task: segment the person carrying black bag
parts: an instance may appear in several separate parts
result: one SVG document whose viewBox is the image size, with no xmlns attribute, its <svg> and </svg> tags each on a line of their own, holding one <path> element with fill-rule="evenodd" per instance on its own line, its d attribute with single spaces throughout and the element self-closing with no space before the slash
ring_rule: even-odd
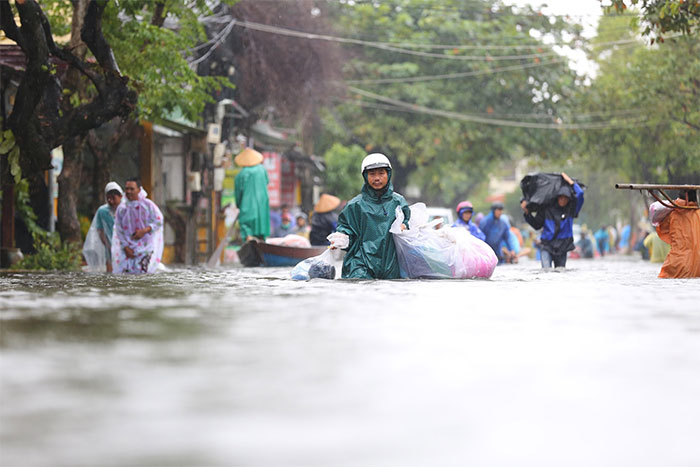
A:
<svg viewBox="0 0 700 467">
<path fill-rule="evenodd" d="M 545 203 L 536 205 L 530 203 L 524 198 L 521 202 L 525 220 L 536 230 L 543 229 L 541 236 L 541 263 L 543 268 L 551 268 L 553 263 L 555 268 L 566 267 L 567 253 L 575 248 L 573 240 L 573 219 L 579 214 L 584 202 L 584 190 L 566 174 L 562 172 L 561 176 L 566 182 L 556 191 L 556 197 Z"/>
</svg>

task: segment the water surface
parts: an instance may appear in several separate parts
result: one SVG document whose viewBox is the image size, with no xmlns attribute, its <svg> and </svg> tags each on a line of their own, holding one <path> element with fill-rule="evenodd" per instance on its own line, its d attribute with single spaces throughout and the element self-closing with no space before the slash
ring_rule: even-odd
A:
<svg viewBox="0 0 700 467">
<path fill-rule="evenodd" d="M 181 269 L 146 277 L 48 273 L 1 273 L 0 283 L 0 465 L 5 466 L 373 466 L 698 466 L 700 461 L 700 281 L 656 279 L 659 266 L 624 257 L 592 261 L 571 261 L 565 272 L 542 272 L 535 262 L 497 268 L 491 280 L 439 281 L 288 281 L 288 269 Z"/>
</svg>

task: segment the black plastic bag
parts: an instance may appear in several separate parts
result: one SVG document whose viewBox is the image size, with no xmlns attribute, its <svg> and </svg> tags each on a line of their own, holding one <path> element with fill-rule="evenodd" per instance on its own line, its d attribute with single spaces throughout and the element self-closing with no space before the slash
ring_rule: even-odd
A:
<svg viewBox="0 0 700 467">
<path fill-rule="evenodd" d="M 520 184 L 524 199 L 528 202 L 530 211 L 537 211 L 538 207 L 546 205 L 552 202 L 556 199 L 561 188 L 565 187 L 570 189 L 569 197 L 573 199 L 575 198 L 573 190 L 563 178 L 560 173 L 535 173 L 526 175 L 521 181 Z M 582 189 L 585 189 L 585 185 L 579 181 L 572 178 Z"/>
</svg>

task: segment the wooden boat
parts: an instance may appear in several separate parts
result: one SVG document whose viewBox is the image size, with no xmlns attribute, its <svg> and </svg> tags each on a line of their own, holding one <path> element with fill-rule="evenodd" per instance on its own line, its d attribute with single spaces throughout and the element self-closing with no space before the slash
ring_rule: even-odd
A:
<svg viewBox="0 0 700 467">
<path fill-rule="evenodd" d="M 249 241 L 244 244 L 237 253 L 242 265 L 248 267 L 262 266 L 273 267 L 293 267 L 302 260 L 322 254 L 329 247 L 325 246 L 314 246 L 306 248 L 302 247 L 293 247 L 277 245 L 254 241 Z"/>
</svg>

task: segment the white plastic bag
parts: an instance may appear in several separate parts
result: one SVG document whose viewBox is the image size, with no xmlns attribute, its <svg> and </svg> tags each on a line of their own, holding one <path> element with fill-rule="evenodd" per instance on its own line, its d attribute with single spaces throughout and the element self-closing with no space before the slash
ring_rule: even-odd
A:
<svg viewBox="0 0 700 467">
<path fill-rule="evenodd" d="M 320 255 L 306 259 L 295 266 L 290 273 L 290 277 L 295 280 L 307 280 L 316 278 L 329 279 L 335 279 L 340 277 L 342 266 L 342 260 L 344 256 L 344 252 L 340 250 L 335 250 L 327 249 Z"/>
<path fill-rule="evenodd" d="M 326 237 L 330 244 L 334 249 L 347 249 L 349 245 L 349 237 L 347 234 L 340 232 L 333 232 Z"/>
<path fill-rule="evenodd" d="M 491 276 L 498 261 L 494 252 L 486 243 L 472 236 L 466 229 L 447 227 L 436 231 L 432 229 L 434 223 L 426 223 L 428 218 L 426 207 L 422 202 L 411 206 L 411 218 L 409 222 L 409 229 L 402 231 L 400 227 L 404 217 L 400 207 L 396 211 L 396 221 L 391 226 L 402 278 L 472 278 L 476 277 L 487 278 Z"/>
</svg>

